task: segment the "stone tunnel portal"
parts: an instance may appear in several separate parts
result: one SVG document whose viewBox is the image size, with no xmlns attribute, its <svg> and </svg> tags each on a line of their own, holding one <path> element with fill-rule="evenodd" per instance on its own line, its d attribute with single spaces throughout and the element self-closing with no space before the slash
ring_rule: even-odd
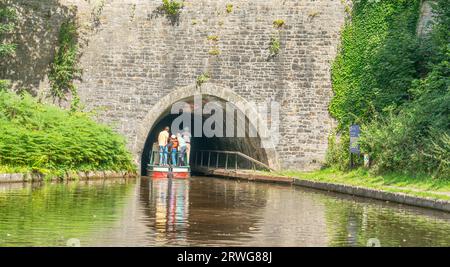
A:
<svg viewBox="0 0 450 267">
<path fill-rule="evenodd" d="M 191 158 L 190 162 L 193 166 L 198 151 L 203 150 L 238 151 L 266 164 L 273 165 L 269 159 L 270 155 L 267 152 L 267 148 L 263 148 L 259 134 L 254 124 L 254 118 L 250 119 L 245 113 L 230 102 L 218 97 L 209 95 L 201 95 L 201 97 L 197 96 L 192 96 L 182 99 L 171 105 L 161 113 L 151 128 L 145 142 L 141 158 L 141 175 L 147 175 L 146 167 L 150 160 L 150 154 L 154 143 L 156 143 L 158 135 L 166 126 L 170 127 L 170 134 L 175 134 L 188 127 L 192 135 L 191 144 Z M 247 162 L 239 162 L 239 167 L 249 167 Z M 184 122 L 180 116 L 185 116 Z M 202 102 L 198 102 L 199 98 Z"/>
</svg>

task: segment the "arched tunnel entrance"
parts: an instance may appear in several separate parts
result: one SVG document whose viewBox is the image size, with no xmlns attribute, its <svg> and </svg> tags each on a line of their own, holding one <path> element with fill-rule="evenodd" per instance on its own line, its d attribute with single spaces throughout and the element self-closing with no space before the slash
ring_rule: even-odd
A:
<svg viewBox="0 0 450 267">
<path fill-rule="evenodd" d="M 150 154 L 154 143 L 156 143 L 159 133 L 167 126 L 171 127 L 170 134 L 175 134 L 181 131 L 188 126 L 192 135 L 191 144 L 191 166 L 195 160 L 196 152 L 203 150 L 238 151 L 270 166 L 268 153 L 262 144 L 260 135 L 255 124 L 256 118 L 249 118 L 248 114 L 229 101 L 219 97 L 205 94 L 201 94 L 180 99 L 165 109 L 154 122 L 150 130 L 146 139 L 141 158 L 141 175 L 147 175 L 146 167 L 150 160 Z M 181 113 L 190 118 L 181 122 L 180 117 Z M 239 162 L 239 167 L 248 167 L 245 162 Z M 210 128 L 213 132 L 207 132 Z"/>
</svg>

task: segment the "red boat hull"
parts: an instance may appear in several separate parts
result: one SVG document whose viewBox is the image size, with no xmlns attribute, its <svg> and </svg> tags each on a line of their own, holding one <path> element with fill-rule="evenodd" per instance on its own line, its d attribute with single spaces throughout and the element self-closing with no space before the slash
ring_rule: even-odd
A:
<svg viewBox="0 0 450 267">
<path fill-rule="evenodd" d="M 182 179 L 186 179 L 190 177 L 190 171 L 189 167 L 165 167 L 153 166 L 149 166 L 148 171 L 150 177 L 155 179 L 166 178 Z"/>
</svg>

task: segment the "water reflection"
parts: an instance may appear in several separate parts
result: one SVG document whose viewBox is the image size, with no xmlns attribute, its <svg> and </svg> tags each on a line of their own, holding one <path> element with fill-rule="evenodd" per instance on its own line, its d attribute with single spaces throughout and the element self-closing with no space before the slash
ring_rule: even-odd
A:
<svg viewBox="0 0 450 267">
<path fill-rule="evenodd" d="M 65 246 L 68 239 L 78 238 L 82 246 L 281 246 L 365 246 L 370 238 L 377 238 L 383 246 L 450 246 L 450 214 L 442 212 L 389 203 L 297 187 L 241 182 L 234 180 L 195 177 L 188 180 L 153 180 L 146 178 L 134 180 L 118 179 L 120 180 L 45 184 L 0 184 L 0 246 Z"/>
<path fill-rule="evenodd" d="M 124 179 L 119 180 L 97 181 L 83 182 L 38 184 L 40 183 L 28 184 L 0 184 L 0 246 L 65 246 L 68 238 L 76 238 L 84 240 L 90 234 L 108 226 L 111 222 L 117 220 L 116 216 L 123 206 L 123 198 L 133 185 Z"/>
<path fill-rule="evenodd" d="M 149 217 L 155 220 L 154 226 L 157 233 L 156 239 L 159 241 L 172 240 L 186 240 L 186 230 L 188 225 L 189 207 L 189 180 L 176 180 L 160 179 L 156 180 L 148 179 L 142 181 L 145 183 L 149 183 L 149 202 L 150 212 Z"/>
</svg>

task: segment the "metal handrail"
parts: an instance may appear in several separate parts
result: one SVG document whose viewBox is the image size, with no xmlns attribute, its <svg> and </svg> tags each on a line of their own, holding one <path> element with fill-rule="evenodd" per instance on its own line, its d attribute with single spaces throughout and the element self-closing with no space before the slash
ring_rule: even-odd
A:
<svg viewBox="0 0 450 267">
<path fill-rule="evenodd" d="M 150 153 L 150 156 L 149 165 L 155 166 L 158 164 L 155 164 L 155 156 L 159 156 L 160 153 L 161 152 L 152 150 L 152 151 L 148 152 Z M 183 166 L 178 164 L 180 164 L 179 159 L 180 152 L 178 150 L 176 153 L 176 158 L 177 166 Z M 173 152 L 168 151 L 167 154 L 167 158 L 168 162 L 171 161 L 171 156 Z M 186 164 L 187 161 L 187 155 L 185 152 L 183 159 Z M 162 159 L 158 158 L 158 162 L 159 161 Z M 188 166 L 189 166 L 189 164 L 185 165 Z"/>
<path fill-rule="evenodd" d="M 204 159 L 204 153 L 208 153 L 208 162 L 207 167 L 210 168 L 211 164 L 211 155 L 212 153 L 216 153 L 216 161 L 215 168 L 219 168 L 219 155 L 224 153 L 225 157 L 225 169 L 228 169 L 228 163 L 229 155 L 235 155 L 235 166 L 234 166 L 237 171 L 238 167 L 238 163 L 237 160 L 238 156 L 243 158 L 251 162 L 253 170 L 257 169 L 255 165 L 258 165 L 270 171 L 275 171 L 275 170 L 266 164 L 255 159 L 241 152 L 237 151 L 231 151 L 211 150 L 200 150 L 196 152 L 195 159 L 195 165 L 198 166 L 198 153 L 200 152 L 201 159 L 200 166 L 205 166 L 203 165 Z"/>
</svg>

